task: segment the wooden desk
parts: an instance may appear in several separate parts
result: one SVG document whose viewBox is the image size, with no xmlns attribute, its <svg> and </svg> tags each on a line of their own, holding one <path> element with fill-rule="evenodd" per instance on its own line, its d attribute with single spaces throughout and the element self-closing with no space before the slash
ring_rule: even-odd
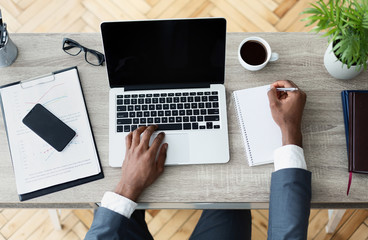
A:
<svg viewBox="0 0 368 240">
<path fill-rule="evenodd" d="M 231 160 L 228 164 L 212 165 L 180 166 L 166 167 L 165 172 L 157 182 L 145 191 L 140 200 L 141 208 L 268 208 L 270 177 L 273 170 L 272 164 L 249 168 L 247 163 L 231 96 L 233 90 L 265 85 L 280 79 L 291 79 L 308 94 L 303 121 L 304 148 L 308 168 L 312 173 L 313 188 L 312 207 L 338 208 L 368 207 L 368 175 L 354 174 L 350 196 L 346 196 L 348 177 L 347 166 L 348 166 L 340 91 L 346 89 L 368 89 L 367 72 L 362 73 L 358 78 L 348 81 L 336 80 L 329 75 L 323 65 L 323 56 L 327 46 L 327 40 L 312 34 L 298 33 L 230 33 L 227 40 L 226 67 L 226 80 Z M 73 66 L 78 66 L 88 109 L 102 164 L 105 175 L 104 179 L 34 199 L 23 203 L 19 203 L 3 121 L 0 122 L 0 207 L 90 207 L 92 203 L 99 202 L 106 190 L 112 190 L 119 179 L 121 169 L 108 167 L 108 96 L 109 86 L 105 67 L 97 67 L 87 64 L 82 55 L 74 57 L 62 52 L 62 37 L 69 37 L 90 48 L 102 51 L 101 36 L 96 34 L 10 34 L 19 50 L 19 55 L 15 63 L 10 67 L 0 69 L 0 85 L 39 76 L 57 70 Z M 258 72 L 250 72 L 241 67 L 237 59 L 237 48 L 241 40 L 252 35 L 257 35 L 267 40 L 274 51 L 280 53 L 280 59 Z"/>
</svg>

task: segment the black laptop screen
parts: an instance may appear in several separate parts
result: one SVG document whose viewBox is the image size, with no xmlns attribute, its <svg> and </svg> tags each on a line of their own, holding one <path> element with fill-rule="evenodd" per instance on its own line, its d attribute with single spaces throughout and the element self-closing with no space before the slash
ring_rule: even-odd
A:
<svg viewBox="0 0 368 240">
<path fill-rule="evenodd" d="M 132 85 L 179 84 L 214 83 L 224 83 L 225 50 L 226 28 L 226 20 L 221 18 L 212 18 L 208 19 L 158 20 L 117 22 L 106 22 L 101 24 L 101 29 L 105 54 L 106 58 L 108 75 L 110 83 L 110 87 L 122 87 Z"/>
</svg>

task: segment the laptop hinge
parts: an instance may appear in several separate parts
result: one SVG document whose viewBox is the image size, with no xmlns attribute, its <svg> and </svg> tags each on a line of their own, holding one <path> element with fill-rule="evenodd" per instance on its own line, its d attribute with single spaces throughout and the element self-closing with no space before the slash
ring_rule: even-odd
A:
<svg viewBox="0 0 368 240">
<path fill-rule="evenodd" d="M 210 87 L 210 83 L 195 83 L 185 84 L 181 84 L 175 83 L 177 84 L 155 84 L 149 85 L 151 84 L 140 85 L 136 85 L 124 86 L 124 90 L 127 91 L 146 90 L 150 90 L 169 89 L 176 89 L 195 88 L 208 88 Z"/>
</svg>

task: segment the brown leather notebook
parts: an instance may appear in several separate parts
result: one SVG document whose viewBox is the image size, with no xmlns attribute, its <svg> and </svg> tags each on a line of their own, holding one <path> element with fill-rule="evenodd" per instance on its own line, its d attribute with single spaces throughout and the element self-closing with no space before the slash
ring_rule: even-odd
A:
<svg viewBox="0 0 368 240">
<path fill-rule="evenodd" d="M 349 172 L 362 173 L 368 173 L 368 93 L 364 92 L 350 92 L 349 95 Z"/>
</svg>

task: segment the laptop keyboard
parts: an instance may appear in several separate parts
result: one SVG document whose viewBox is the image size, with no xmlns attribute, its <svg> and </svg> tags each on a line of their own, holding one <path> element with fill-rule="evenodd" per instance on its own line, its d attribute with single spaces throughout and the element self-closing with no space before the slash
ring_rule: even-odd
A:
<svg viewBox="0 0 368 240">
<path fill-rule="evenodd" d="M 117 95 L 116 102 L 117 112 L 117 132 L 129 132 L 134 130 L 141 126 L 154 125 L 158 125 L 158 130 L 193 130 L 216 129 L 220 129 L 219 99 L 218 95 L 218 91 L 200 91 L 196 92 L 170 93 L 136 94 L 131 94 Z"/>
</svg>

